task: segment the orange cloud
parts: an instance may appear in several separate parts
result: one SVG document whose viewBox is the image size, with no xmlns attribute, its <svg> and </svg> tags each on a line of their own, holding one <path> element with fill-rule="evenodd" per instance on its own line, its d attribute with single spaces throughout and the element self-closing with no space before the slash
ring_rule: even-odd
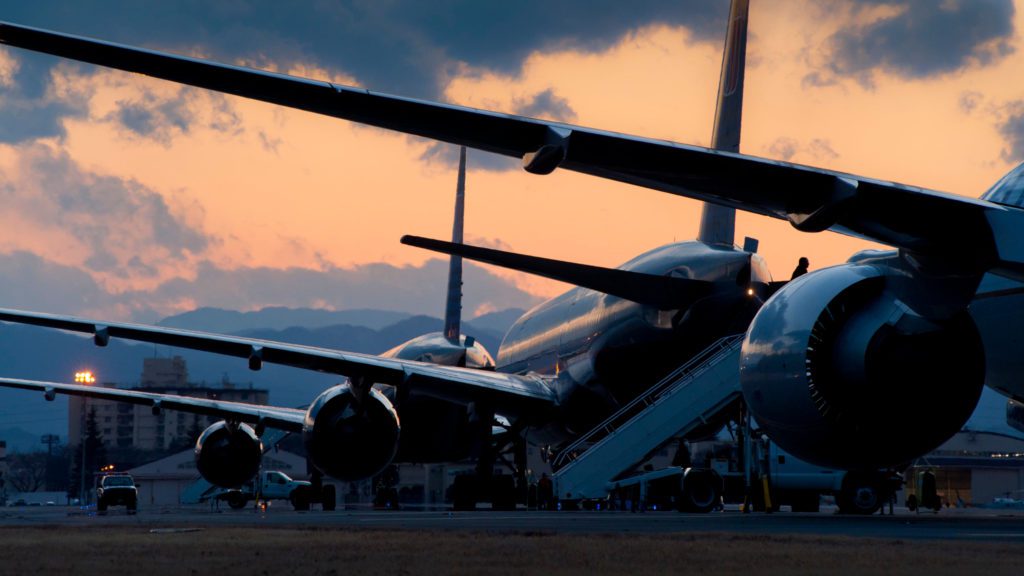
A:
<svg viewBox="0 0 1024 576">
<path fill-rule="evenodd" d="M 433 255 L 397 244 L 403 232 L 447 239 L 450 232 L 455 169 L 428 158 L 433 143 L 305 113 L 110 71 L 62 67 L 54 73 L 50 97 L 85 111 L 64 120 L 65 137 L 51 143 L 89 173 L 134 182 L 162 197 L 171 215 L 215 240 L 202 248 L 201 258 L 223 268 L 252 267 L 321 269 L 383 261 L 396 265 L 420 265 Z M 846 2 L 829 3 L 836 12 L 809 1 L 753 4 L 742 150 L 753 153 L 976 196 L 1010 166 L 1000 156 L 1006 146 L 999 131 L 998 111 L 1024 96 L 1013 81 L 1024 67 L 1020 51 L 990 66 L 973 66 L 956 73 L 911 80 L 880 71 L 869 88 L 855 78 L 830 78 L 817 84 L 806 79 L 827 71 L 822 57 L 832 34 L 853 17 L 863 24 L 891 15 L 891 9 L 853 10 Z M 571 111 L 580 125 L 704 145 L 710 138 L 721 53 L 717 45 L 694 41 L 687 29 L 655 26 L 639 30 L 600 54 L 568 50 L 531 54 L 517 74 L 507 75 L 461 66 L 449 77 L 445 95 L 452 102 L 502 110 L 518 110 L 541 94 Z M 644 189 L 562 171 L 544 177 L 476 169 L 482 157 L 470 152 L 467 206 L 467 236 L 494 239 L 512 250 L 612 267 L 654 246 L 696 236 L 699 203 Z M 814 268 L 840 262 L 869 244 L 826 232 L 812 237 L 760 216 L 740 215 L 737 242 L 745 235 L 757 236 L 776 277 L 787 277 L 798 256 L 809 256 Z M 58 232 L 17 247 L 64 254 L 64 263 L 86 256 L 68 233 Z M 550 296 L 565 286 L 501 271 L 535 293 Z M 358 82 L 342 72 L 305 67 L 292 70 L 349 84 Z M 198 257 L 182 259 L 164 273 L 193 277 Z M 119 279 L 121 287 L 144 288 L 151 279 L 131 276 Z M 12 170 L 21 151 L 8 149 L 5 167 Z"/>
</svg>

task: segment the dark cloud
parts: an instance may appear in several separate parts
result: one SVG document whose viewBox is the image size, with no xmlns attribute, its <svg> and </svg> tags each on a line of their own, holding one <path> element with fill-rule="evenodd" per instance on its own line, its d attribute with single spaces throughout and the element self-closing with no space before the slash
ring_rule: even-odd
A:
<svg viewBox="0 0 1024 576">
<path fill-rule="evenodd" d="M 47 93 L 50 87 L 50 76 L 48 72 L 54 62 L 52 58 L 39 54 L 0 47 L 17 64 L 10 84 L 0 87 L 0 113 L 3 117 L 0 127 L 0 141 L 13 142 L 41 137 L 51 137 L 63 134 L 62 119 L 67 116 L 80 113 L 85 109 L 81 101 L 57 101 L 49 97 Z"/>
<path fill-rule="evenodd" d="M 833 148 L 829 140 L 816 137 L 805 144 L 796 139 L 788 137 L 779 137 L 766 147 L 769 157 L 776 158 L 786 161 L 792 161 L 799 155 L 815 162 L 827 162 L 835 159 L 840 156 Z"/>
<path fill-rule="evenodd" d="M 966 114 L 971 114 L 980 104 L 984 98 L 983 93 L 972 91 L 964 91 L 961 95 L 958 101 L 958 104 L 961 110 Z"/>
<path fill-rule="evenodd" d="M 182 50 L 197 48 L 219 59 L 271 57 L 278 64 L 311 59 L 326 67 L 351 73 L 370 88 L 413 96 L 438 97 L 442 80 L 457 62 L 504 72 L 514 72 L 531 52 L 561 47 L 595 52 L 607 48 L 635 29 L 654 23 L 690 26 L 698 37 L 719 43 L 729 2 L 698 0 L 599 0 L 491 2 L 472 0 L 439 0 L 435 2 L 396 0 L 376 2 L 307 0 L 292 2 L 253 0 L 231 2 L 132 0 L 42 0 L 6 5 L 3 19 L 131 44 Z"/>
<path fill-rule="evenodd" d="M 863 83 L 870 83 L 870 72 L 880 69 L 906 77 L 917 78 L 952 72 L 972 64 L 986 65 L 1012 52 L 1010 41 L 1013 35 L 1014 5 L 1012 0 L 859 0 L 861 6 L 887 5 L 901 10 L 898 14 L 859 28 L 841 30 L 832 39 L 832 70 L 837 74 L 858 76 Z"/>
<path fill-rule="evenodd" d="M 195 278 L 170 280 L 152 292 L 125 295 L 139 303 L 137 309 L 158 308 L 164 303 L 192 300 L 196 305 L 246 310 L 272 306 L 299 307 L 325 307 L 337 309 L 373 308 L 439 316 L 443 311 L 448 269 L 448 260 L 431 259 L 422 266 L 395 266 L 383 263 L 373 263 L 350 268 L 306 269 L 242 268 L 235 270 L 225 270 L 208 263 L 201 265 Z M 469 313 L 477 309 L 529 308 L 540 300 L 503 279 L 473 264 L 466 264 L 464 271 L 464 308 Z"/>
<path fill-rule="evenodd" d="M 75 267 L 65 266 L 48 261 L 35 254 L 22 251 L 17 251 L 0 255 L 0 301 L 3 307 L 61 313 L 82 313 L 107 309 L 113 302 L 112 296 L 99 286 L 90 275 Z"/>
<path fill-rule="evenodd" d="M 123 100 L 116 102 L 116 109 L 105 120 L 113 120 L 124 129 L 137 136 L 157 141 L 168 146 L 175 135 L 189 133 L 197 124 L 205 128 L 210 128 L 221 132 L 240 133 L 243 129 L 240 118 L 231 105 L 223 95 L 203 92 L 201 97 L 210 101 L 203 106 L 204 112 L 208 110 L 209 117 L 201 117 L 190 109 L 189 104 L 200 92 L 191 88 L 180 86 L 173 94 L 158 96 L 150 91 L 143 89 L 140 96 L 133 100 Z"/>
<path fill-rule="evenodd" d="M 788 161 L 794 157 L 798 150 L 799 144 L 795 139 L 787 137 L 779 137 L 767 147 L 767 151 L 770 157 Z"/>
<path fill-rule="evenodd" d="M 94 270 L 117 276 L 136 276 L 156 268 L 140 259 L 140 253 L 146 257 L 158 259 L 159 264 L 186 260 L 191 255 L 204 251 L 212 241 L 202 231 L 174 214 L 161 195 L 134 181 L 99 175 L 84 170 L 65 153 L 37 143 L 24 149 L 18 158 L 16 170 L 11 174 L 0 174 L 4 181 L 0 191 L 7 208 L 14 211 L 40 235 L 52 230 L 71 234 L 76 242 L 85 247 L 88 256 L 84 264 Z"/>
<path fill-rule="evenodd" d="M 549 88 L 524 101 L 517 102 L 517 113 L 525 116 L 565 122 L 572 122 L 578 117 L 566 99 L 558 96 Z"/>
<path fill-rule="evenodd" d="M 399 266 L 377 263 L 348 268 L 308 269 L 243 268 L 227 270 L 208 263 L 201 264 L 194 279 L 173 278 L 151 290 L 130 291 L 114 294 L 98 284 L 89 274 L 77 267 L 58 264 L 30 252 L 16 251 L 0 255 L 0 306 L 13 308 L 100 317 L 124 318 L 126 312 L 136 321 L 154 322 L 170 313 L 180 312 L 180 302 L 192 302 L 197 307 L 217 307 L 235 310 L 249 310 L 272 306 L 347 309 L 371 308 L 437 316 L 443 315 L 448 268 L 447 260 L 433 259 L 420 266 Z M 466 263 L 464 270 L 464 307 L 468 318 L 477 310 L 530 308 L 541 300 L 516 287 L 509 281 L 471 263 Z M 146 266 L 142 261 L 128 264 Z"/>
<path fill-rule="evenodd" d="M 482 170 L 494 172 L 521 170 L 521 164 L 518 159 L 473 149 L 467 149 L 467 167 L 471 170 Z M 454 169 L 459 165 L 459 147 L 451 144 L 429 140 L 423 140 L 429 144 L 425 152 L 421 155 L 421 159 L 434 163 L 438 163 Z"/>
<path fill-rule="evenodd" d="M 576 120 L 577 115 L 566 99 L 558 95 L 550 88 L 527 97 L 514 99 L 509 113 L 530 117 L 570 123 Z M 495 154 L 474 150 L 468 150 L 467 163 L 472 169 L 492 171 L 508 171 L 522 169 L 519 160 Z M 420 158 L 430 162 L 437 162 L 453 168 L 458 166 L 459 158 L 458 147 L 441 142 L 425 140 L 430 145 Z"/>
<path fill-rule="evenodd" d="M 999 131 L 1004 138 L 1007 146 L 1002 152 L 1002 156 L 1005 161 L 1015 163 L 1024 161 L 1024 100 L 1008 104 L 1003 112 L 1004 117 L 999 125 Z"/>
</svg>

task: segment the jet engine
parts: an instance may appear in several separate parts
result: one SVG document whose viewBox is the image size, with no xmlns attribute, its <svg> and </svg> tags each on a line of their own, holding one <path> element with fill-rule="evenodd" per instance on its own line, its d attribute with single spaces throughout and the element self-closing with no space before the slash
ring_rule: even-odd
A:
<svg viewBox="0 0 1024 576">
<path fill-rule="evenodd" d="M 195 449 L 195 460 L 196 466 L 202 477 L 212 484 L 223 487 L 236 487 L 250 480 L 258 471 L 262 457 L 262 443 L 251 426 L 240 423 L 236 424 L 220 421 L 207 428 L 198 438 Z"/>
<path fill-rule="evenodd" d="M 303 436 L 308 456 L 316 467 L 326 474 L 343 481 L 352 481 L 372 477 L 389 464 L 397 452 L 400 429 L 398 417 L 391 403 L 383 394 L 372 388 L 363 393 L 357 393 L 350 384 L 346 383 L 331 388 L 320 395 L 308 409 L 305 419 Z"/>
<path fill-rule="evenodd" d="M 828 467 L 851 469 L 895 466 L 929 452 L 960 430 L 976 407 L 985 378 L 985 360 L 981 337 L 966 310 L 937 314 L 938 320 L 917 314 L 895 293 L 920 294 L 929 286 L 917 286 L 907 292 L 908 277 L 884 266 L 842 265 L 808 274 L 784 286 L 761 308 L 749 328 L 741 352 L 741 387 L 754 418 L 780 446 L 798 457 Z M 934 293 L 924 292 L 925 297 L 935 299 Z"/>
</svg>

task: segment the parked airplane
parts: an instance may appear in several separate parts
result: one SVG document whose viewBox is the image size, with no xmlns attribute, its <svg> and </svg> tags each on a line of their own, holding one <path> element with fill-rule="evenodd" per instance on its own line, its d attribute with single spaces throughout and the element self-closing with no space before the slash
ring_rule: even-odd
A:
<svg viewBox="0 0 1024 576">
<path fill-rule="evenodd" d="M 517 433 L 542 442 L 567 438 L 581 431 L 716 335 L 749 325 L 740 360 L 744 398 L 758 421 L 779 444 L 802 459 L 839 468 L 888 466 L 925 453 L 959 430 L 975 406 L 984 382 L 1017 399 L 1024 399 L 1024 386 L 1009 370 L 1012 350 L 990 346 L 1001 334 L 996 327 L 976 325 L 967 311 L 986 272 L 1023 280 L 1024 166 L 1018 167 L 977 200 L 842 173 L 722 151 L 378 93 L 13 25 L 0 23 L 0 43 L 135 72 L 520 158 L 525 170 L 538 175 L 568 169 L 782 219 L 804 232 L 838 231 L 893 246 L 895 251 L 856 254 L 847 264 L 809 273 L 779 290 L 758 310 L 757 296 L 767 296 L 769 277 L 760 257 L 719 244 L 694 241 L 655 249 L 614 270 L 515 256 L 581 287 L 529 311 L 510 331 L 500 349 L 495 373 L 226 336 L 11 310 L 0 311 L 0 319 L 89 333 L 100 346 L 115 336 L 248 358 L 252 369 L 266 361 L 345 375 L 349 381 L 324 392 L 307 411 L 223 403 L 61 384 L 3 379 L 4 386 L 101 397 L 223 416 L 230 420 L 303 431 L 312 461 L 325 472 L 341 479 L 366 477 L 390 461 L 399 444 L 396 409 L 371 383 L 393 384 L 403 395 L 431 397 L 467 406 L 485 422 L 496 410 L 510 419 Z M 733 6 L 719 95 L 719 115 L 728 99 L 742 92 L 742 51 L 745 47 L 747 0 L 737 0 Z M 716 120 L 716 145 L 730 124 Z M 1019 326 L 1018 317 L 1004 316 L 1004 322 Z"/>
</svg>

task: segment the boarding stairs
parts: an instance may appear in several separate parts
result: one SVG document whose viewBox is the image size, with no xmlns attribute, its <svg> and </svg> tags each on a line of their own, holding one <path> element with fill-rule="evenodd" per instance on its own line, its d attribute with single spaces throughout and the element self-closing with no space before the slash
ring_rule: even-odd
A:
<svg viewBox="0 0 1024 576">
<path fill-rule="evenodd" d="M 681 437 L 708 421 L 739 398 L 739 357 L 743 334 L 723 337 L 695 356 L 593 429 L 559 452 L 552 462 L 555 471 L 552 478 L 559 499 L 579 500 L 605 497 L 617 477 L 641 464 L 671 439 Z"/>
</svg>

